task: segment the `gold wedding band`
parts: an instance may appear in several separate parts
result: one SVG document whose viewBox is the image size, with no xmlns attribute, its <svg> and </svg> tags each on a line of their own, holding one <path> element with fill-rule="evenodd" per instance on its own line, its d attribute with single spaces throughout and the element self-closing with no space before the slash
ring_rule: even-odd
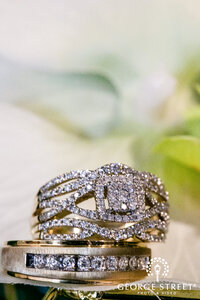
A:
<svg viewBox="0 0 200 300">
<path fill-rule="evenodd" d="M 66 283 L 87 284 L 104 285 L 115 284 L 125 282 L 130 282 L 144 278 L 146 275 L 146 267 L 150 261 L 151 251 L 149 248 L 137 246 L 127 243 L 116 244 L 111 242 L 101 242 L 97 243 L 91 242 L 75 242 L 77 243 L 69 242 L 25 241 L 11 241 L 2 249 L 2 259 L 4 267 L 10 275 L 20 278 L 57 283 Z"/>
</svg>

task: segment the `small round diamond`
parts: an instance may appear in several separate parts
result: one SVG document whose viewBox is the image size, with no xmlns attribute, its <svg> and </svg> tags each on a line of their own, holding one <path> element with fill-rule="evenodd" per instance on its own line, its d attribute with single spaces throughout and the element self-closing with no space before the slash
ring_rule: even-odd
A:
<svg viewBox="0 0 200 300">
<path fill-rule="evenodd" d="M 132 203 L 131 201 L 129 205 L 131 210 L 135 210 L 137 208 L 137 204 L 136 203 L 132 201 Z"/>
<path fill-rule="evenodd" d="M 122 220 L 122 216 L 120 215 L 115 215 L 115 221 L 117 222 L 121 222 Z"/>
<path fill-rule="evenodd" d="M 117 270 L 118 266 L 118 261 L 117 257 L 113 256 L 109 256 L 108 258 L 107 256 L 106 264 L 107 268 L 109 271 L 113 271 Z"/>
<path fill-rule="evenodd" d="M 86 187 L 88 191 L 92 190 L 92 185 L 90 184 L 89 183 Z"/>
<path fill-rule="evenodd" d="M 59 257 L 57 257 L 53 255 L 47 255 L 46 258 L 46 262 L 45 267 L 49 269 L 55 270 L 60 268 L 60 264 Z"/>
<path fill-rule="evenodd" d="M 102 271 L 104 271 L 106 267 L 105 264 L 105 258 L 102 256 L 96 256 L 98 257 L 94 257 L 91 262 L 91 266 L 93 270 Z"/>
<path fill-rule="evenodd" d="M 122 210 L 126 210 L 127 209 L 127 205 L 124 203 L 123 202 L 121 206 Z"/>
<path fill-rule="evenodd" d="M 45 260 L 44 256 L 39 254 L 40 255 L 35 255 L 34 258 L 34 267 L 40 269 L 40 268 L 44 268 L 45 264 Z"/>
<path fill-rule="evenodd" d="M 135 256 L 134 256 L 132 257 L 131 257 L 129 261 L 129 265 L 131 270 L 135 270 L 137 266 L 137 260 Z"/>
<path fill-rule="evenodd" d="M 128 257 L 124 256 L 122 256 L 119 260 L 119 269 L 123 271 L 126 271 L 128 267 L 129 263 L 129 261 Z"/>
<path fill-rule="evenodd" d="M 76 199 L 80 196 L 79 192 L 75 192 L 77 193 L 74 193 L 74 198 Z"/>
<path fill-rule="evenodd" d="M 79 271 L 89 271 L 91 264 L 90 259 L 88 257 L 84 256 L 80 256 L 78 259 L 78 262 L 77 263 Z"/>
<path fill-rule="evenodd" d="M 139 257 L 138 260 L 137 265 L 138 269 L 142 270 L 146 270 L 147 266 L 147 262 L 146 257 Z"/>
<path fill-rule="evenodd" d="M 64 256 L 62 263 L 62 269 L 66 271 L 74 271 L 75 269 L 75 258 L 72 256 Z"/>
</svg>

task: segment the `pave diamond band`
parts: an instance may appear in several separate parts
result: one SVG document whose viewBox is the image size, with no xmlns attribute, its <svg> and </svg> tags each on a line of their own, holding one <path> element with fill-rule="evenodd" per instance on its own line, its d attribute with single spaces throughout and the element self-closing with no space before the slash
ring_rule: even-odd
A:
<svg viewBox="0 0 200 300">
<path fill-rule="evenodd" d="M 47 240 L 63 240 L 102 239 L 138 241 L 138 240 L 159 242 L 164 240 L 168 228 L 169 220 L 169 210 L 168 195 L 160 178 L 148 172 L 140 172 L 120 163 L 106 165 L 93 171 L 89 170 L 79 170 L 66 173 L 51 180 L 40 189 L 37 195 L 37 205 L 34 215 L 33 230 L 35 238 L 39 238 Z M 88 207 L 94 206 L 93 209 L 84 208 L 80 205 L 85 202 L 88 201 Z"/>
<path fill-rule="evenodd" d="M 39 229 L 42 231 L 41 236 L 42 239 L 65 240 L 83 239 L 91 236 L 96 233 L 100 235 L 105 238 L 115 239 L 116 241 L 125 239 L 132 238 L 133 235 L 137 235 L 137 237 L 143 240 L 147 239 L 150 241 L 160 241 L 165 238 L 164 234 L 167 230 L 166 222 L 159 220 L 145 221 L 138 224 L 132 225 L 126 228 L 118 230 L 109 229 L 105 227 L 98 226 L 97 224 L 93 224 L 89 222 L 73 219 L 67 218 L 69 219 L 63 219 L 50 221 L 43 224 L 39 225 Z M 61 227 L 65 225 L 68 226 L 84 228 L 84 231 L 79 234 L 48 234 L 46 230 L 56 227 Z M 150 234 L 143 232 L 148 229 L 152 229 L 154 228 L 159 229 L 163 232 L 158 236 L 153 236 Z"/>
<path fill-rule="evenodd" d="M 133 243 L 125 242 L 120 243 L 97 241 L 93 242 L 85 241 L 71 241 L 67 242 L 55 241 L 10 241 L 2 250 L 2 257 L 3 267 L 10 275 L 22 278 L 56 283 L 60 282 L 77 284 L 75 283 L 109 284 L 139 280 L 143 278 L 147 275 L 147 270 L 151 256 L 151 251 L 149 248 L 137 246 Z"/>
</svg>

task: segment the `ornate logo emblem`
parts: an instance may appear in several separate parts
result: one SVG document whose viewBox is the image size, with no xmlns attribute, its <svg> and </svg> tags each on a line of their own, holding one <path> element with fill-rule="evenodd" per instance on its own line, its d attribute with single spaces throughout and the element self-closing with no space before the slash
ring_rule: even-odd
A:
<svg viewBox="0 0 200 300">
<path fill-rule="evenodd" d="M 154 257 L 156 258 L 152 258 L 149 263 L 147 268 L 148 276 L 154 276 L 156 277 L 156 281 L 159 282 L 160 277 L 167 277 L 167 276 L 169 272 L 169 266 L 166 260 L 160 257 Z"/>
</svg>

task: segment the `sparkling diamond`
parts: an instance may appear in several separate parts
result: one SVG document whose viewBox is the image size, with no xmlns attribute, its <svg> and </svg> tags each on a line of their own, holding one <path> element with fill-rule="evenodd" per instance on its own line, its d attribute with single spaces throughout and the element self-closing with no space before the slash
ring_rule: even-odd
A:
<svg viewBox="0 0 200 300">
<path fill-rule="evenodd" d="M 93 270 L 102 271 L 104 271 L 106 267 L 105 262 L 105 258 L 102 256 L 96 256 L 98 257 L 94 257 L 91 262 L 91 266 Z"/>
<path fill-rule="evenodd" d="M 74 198 L 76 199 L 80 196 L 79 192 L 75 192 L 77 193 L 74 193 Z"/>
<path fill-rule="evenodd" d="M 137 208 L 137 204 L 134 202 L 130 202 L 129 206 L 131 210 L 135 210 Z"/>
<path fill-rule="evenodd" d="M 129 238 L 133 236 L 133 230 L 130 226 L 128 229 L 127 227 L 126 233 L 127 231 L 127 235 Z"/>
<path fill-rule="evenodd" d="M 94 211 L 88 211 L 88 214 L 89 218 L 94 219 L 96 218 L 96 212 Z"/>
<path fill-rule="evenodd" d="M 122 210 L 126 210 L 127 209 L 127 205 L 124 203 L 123 202 L 121 206 Z"/>
<path fill-rule="evenodd" d="M 137 267 L 137 259 L 134 255 L 133 257 L 131 257 L 129 261 L 129 265 L 131 270 L 135 270 Z"/>
<path fill-rule="evenodd" d="M 89 171 L 87 170 L 82 170 L 80 171 L 80 175 L 82 178 L 86 177 Z"/>
<path fill-rule="evenodd" d="M 115 215 L 115 221 L 117 222 L 121 222 L 122 220 L 122 216 L 119 215 Z"/>
<path fill-rule="evenodd" d="M 74 271 L 75 269 L 75 260 L 74 256 L 64 256 L 63 258 L 62 265 L 62 269 L 66 271 Z"/>
<path fill-rule="evenodd" d="M 117 270 L 118 266 L 118 258 L 114 256 L 109 256 L 108 258 L 107 256 L 106 264 L 107 268 L 109 271 L 113 271 Z"/>
<path fill-rule="evenodd" d="M 78 269 L 81 271 L 89 271 L 91 264 L 89 257 L 85 256 L 80 256 L 78 259 L 77 266 L 78 264 Z"/>
<path fill-rule="evenodd" d="M 99 234 L 104 237 L 108 235 L 108 230 L 105 228 L 100 228 L 99 230 Z"/>
<path fill-rule="evenodd" d="M 78 171 L 75 170 L 71 172 L 71 178 L 76 178 L 78 174 Z"/>
<path fill-rule="evenodd" d="M 88 176 L 89 179 L 92 180 L 96 179 L 97 175 L 95 172 L 91 172 Z"/>
<path fill-rule="evenodd" d="M 129 260 L 128 257 L 124 256 L 122 256 L 119 260 L 119 269 L 124 271 L 127 270 L 129 264 Z"/>
<path fill-rule="evenodd" d="M 46 262 L 45 267 L 47 267 L 49 269 L 55 270 L 60 268 L 61 264 L 60 259 L 60 257 L 53 255 L 47 255 L 46 258 Z"/>
<path fill-rule="evenodd" d="M 142 270 L 146 270 L 147 266 L 147 262 L 146 257 L 139 257 L 138 260 L 137 265 L 138 269 Z"/>
<path fill-rule="evenodd" d="M 86 187 L 88 191 L 92 190 L 92 185 L 90 184 L 89 183 Z"/>
<path fill-rule="evenodd" d="M 45 259 L 44 255 L 43 255 L 37 254 L 39 255 L 35 255 L 34 258 L 34 267 L 39 269 L 44 268 L 45 264 Z"/>
<path fill-rule="evenodd" d="M 114 214 L 108 214 L 108 220 L 110 221 L 114 221 Z"/>
<path fill-rule="evenodd" d="M 90 230 L 93 232 L 97 233 L 98 231 L 98 226 L 95 224 L 91 224 L 90 226 Z"/>
<path fill-rule="evenodd" d="M 126 215 L 124 215 L 123 218 L 123 222 L 127 223 L 128 221 L 129 223 L 129 217 Z"/>
</svg>

